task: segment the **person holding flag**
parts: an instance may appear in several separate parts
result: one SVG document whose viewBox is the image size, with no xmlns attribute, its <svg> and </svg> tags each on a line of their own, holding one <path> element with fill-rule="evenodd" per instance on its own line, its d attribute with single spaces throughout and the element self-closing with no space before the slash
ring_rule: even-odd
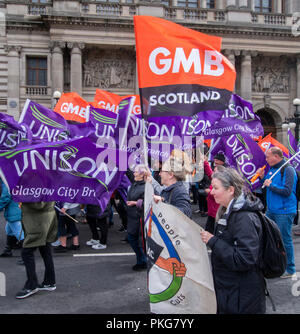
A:
<svg viewBox="0 0 300 334">
<path fill-rule="evenodd" d="M 270 219 L 274 220 L 280 229 L 287 255 L 287 265 L 286 272 L 280 277 L 285 278 L 290 278 L 295 277 L 296 273 L 294 255 L 294 251 L 292 237 L 292 226 L 297 210 L 296 186 L 297 180 L 297 176 L 293 167 L 289 165 L 283 166 L 285 162 L 284 160 L 283 151 L 278 147 L 275 146 L 268 149 L 266 153 L 266 160 L 270 167 L 270 171 L 265 175 L 264 169 L 260 168 L 258 171 L 261 181 L 266 188 L 266 197 L 267 209 L 266 214 Z M 278 169 L 282 169 L 274 177 L 270 178 Z"/>
</svg>

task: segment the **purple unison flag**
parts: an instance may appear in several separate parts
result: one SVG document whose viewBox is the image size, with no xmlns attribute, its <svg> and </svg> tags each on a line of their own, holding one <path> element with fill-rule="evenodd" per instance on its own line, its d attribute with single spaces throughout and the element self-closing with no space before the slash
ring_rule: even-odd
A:
<svg viewBox="0 0 300 334">
<path fill-rule="evenodd" d="M 202 136 L 206 139 L 213 139 L 222 136 L 229 136 L 233 134 L 243 134 L 250 135 L 253 137 L 263 136 L 264 132 L 260 119 L 253 111 L 253 107 L 251 103 L 243 99 L 236 94 L 232 94 L 230 102 L 227 107 L 220 115 L 220 111 L 209 110 L 201 112 L 192 116 L 178 116 L 148 117 L 147 120 L 147 139 L 150 140 L 161 140 L 161 138 L 166 138 L 171 142 L 174 136 L 184 137 L 185 136 Z"/>
<path fill-rule="evenodd" d="M 92 140 L 93 140 L 95 132 L 95 125 L 90 121 L 83 123 L 75 123 L 68 122 L 69 135 L 70 139 L 72 139 L 84 137 L 88 137 Z"/>
<path fill-rule="evenodd" d="M 258 137 L 264 135 L 264 130 L 260 120 L 259 116 L 254 113 L 252 103 L 243 99 L 239 96 L 235 94 L 232 94 L 228 107 L 224 112 L 221 119 L 215 123 L 211 123 L 211 125 L 206 128 L 203 134 L 206 139 L 212 139 L 221 136 L 229 136 L 233 134 L 244 134 L 249 135 L 252 137 Z"/>
<path fill-rule="evenodd" d="M 88 204 L 95 204 L 100 205 L 101 209 L 105 209 L 113 191 L 118 187 L 125 172 L 119 172 L 119 157 L 116 150 L 108 148 L 98 147 L 96 143 L 87 138 L 81 138 L 51 143 L 43 143 L 31 146 L 22 150 L 13 150 L 0 153 L 0 159 L 1 177 L 8 187 L 14 200 L 19 202 L 55 201 Z"/>
<path fill-rule="evenodd" d="M 108 137 L 110 136 L 113 137 L 117 122 L 117 117 L 119 116 L 115 113 L 109 110 L 102 109 L 96 108 L 90 105 L 90 112 L 89 119 L 95 127 L 95 135 L 97 138 Z"/>
<path fill-rule="evenodd" d="M 162 160 L 167 159 L 171 151 L 175 148 L 183 150 L 187 150 L 197 147 L 197 142 L 201 145 L 202 141 L 196 138 L 213 139 L 222 136 L 228 136 L 235 134 L 249 135 L 255 137 L 263 135 L 263 128 L 259 117 L 253 112 L 253 108 L 251 103 L 232 93 L 231 101 L 226 110 L 222 111 L 222 118 L 214 111 L 205 111 L 190 117 L 180 116 L 148 117 L 145 123 L 148 155 L 156 159 Z M 128 126 L 127 138 L 135 138 L 143 135 L 143 121 L 131 114 Z M 133 152 L 133 146 L 137 146 L 138 140 L 132 141 L 134 145 L 127 144 L 128 152 Z"/>
<path fill-rule="evenodd" d="M 117 135 L 120 149 L 124 155 L 124 160 L 127 160 L 129 167 L 138 163 L 144 163 L 145 159 L 145 154 L 154 160 L 165 161 L 170 156 L 171 152 L 175 149 L 181 150 L 186 152 L 197 146 L 197 143 L 201 142 L 199 146 L 203 145 L 203 140 L 197 140 L 194 136 L 182 134 L 182 126 L 184 117 L 175 116 L 161 117 L 151 117 L 146 121 L 139 116 L 134 115 L 123 108 L 119 108 L 119 116 L 117 122 Z M 145 127 L 145 139 L 144 136 L 144 125 Z M 125 159 L 125 155 L 127 152 L 127 159 Z"/>
<path fill-rule="evenodd" d="M 256 142 L 249 136 L 242 136 L 239 134 L 234 134 L 227 137 L 219 137 L 211 146 L 211 157 L 215 156 L 219 152 L 223 153 L 226 159 L 226 164 L 236 169 L 243 176 L 251 190 L 255 190 L 256 188 L 260 187 L 260 183 L 258 178 L 252 185 L 250 180 L 256 173 L 259 168 L 263 167 L 266 163 L 265 154 Z"/>
<path fill-rule="evenodd" d="M 62 140 L 68 139 L 70 135 L 67 121 L 61 116 L 57 113 L 39 104 L 34 102 L 27 99 L 22 111 L 19 121 L 20 124 L 27 124 L 32 132 L 32 138 L 34 143 L 47 142 L 54 142 Z"/>
<path fill-rule="evenodd" d="M 20 124 L 11 116 L 0 112 L 0 151 L 5 150 L 10 150 L 19 147 L 19 148 L 25 146 L 30 145 L 32 141 L 32 134 L 29 128 L 26 124 Z"/>
<path fill-rule="evenodd" d="M 300 146 L 297 147 L 297 143 L 289 127 L 287 134 L 288 136 L 288 142 L 289 158 L 290 158 L 298 152 L 300 148 Z M 300 157 L 298 156 L 295 157 L 295 158 L 290 161 L 293 166 L 295 169 L 300 171 Z"/>
<path fill-rule="evenodd" d="M 129 179 L 126 174 L 125 174 L 121 180 L 121 181 L 117 189 L 116 190 L 125 202 L 127 201 L 127 199 L 128 189 L 131 184 L 131 183 Z"/>
<path fill-rule="evenodd" d="M 292 133 L 292 132 L 289 127 L 287 133 L 288 139 L 288 143 L 289 157 L 293 156 L 296 153 L 297 149 L 297 143 L 295 138 Z"/>
</svg>

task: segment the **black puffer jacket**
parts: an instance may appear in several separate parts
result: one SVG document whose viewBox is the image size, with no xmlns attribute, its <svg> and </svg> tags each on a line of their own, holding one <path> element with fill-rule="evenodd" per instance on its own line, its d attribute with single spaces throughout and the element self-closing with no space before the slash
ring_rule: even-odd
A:
<svg viewBox="0 0 300 334">
<path fill-rule="evenodd" d="M 127 206 L 127 232 L 130 234 L 135 235 L 139 235 L 141 226 L 140 223 L 140 219 L 143 218 L 143 209 L 140 209 L 135 206 Z M 127 201 L 136 201 L 140 199 L 144 199 L 145 186 L 145 182 L 143 181 L 134 181 L 130 187 L 128 191 L 127 197 Z"/>
<path fill-rule="evenodd" d="M 229 209 L 217 223 L 215 230 L 214 236 L 209 240 L 208 245 L 212 250 L 211 256 L 215 290 L 217 299 L 218 313 L 245 314 L 252 314 L 265 313 L 265 301 L 263 276 L 257 268 L 261 249 L 262 230 L 260 221 L 255 211 L 262 210 L 263 206 L 259 199 L 251 200 L 242 194 L 238 199 L 232 202 Z"/>
</svg>

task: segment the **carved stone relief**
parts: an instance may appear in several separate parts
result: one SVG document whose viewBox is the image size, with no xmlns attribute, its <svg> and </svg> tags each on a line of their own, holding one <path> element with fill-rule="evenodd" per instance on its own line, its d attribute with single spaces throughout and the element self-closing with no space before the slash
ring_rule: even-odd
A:
<svg viewBox="0 0 300 334">
<path fill-rule="evenodd" d="M 135 83 L 135 56 L 134 51 L 122 50 L 85 50 L 83 57 L 83 87 L 93 87 L 102 89 L 115 88 L 119 88 L 134 89 Z"/>
<path fill-rule="evenodd" d="M 257 92 L 282 93 L 289 93 L 290 82 L 289 73 L 289 68 L 288 59 L 283 57 L 258 56 L 253 58 L 252 59 L 252 91 Z"/>
</svg>

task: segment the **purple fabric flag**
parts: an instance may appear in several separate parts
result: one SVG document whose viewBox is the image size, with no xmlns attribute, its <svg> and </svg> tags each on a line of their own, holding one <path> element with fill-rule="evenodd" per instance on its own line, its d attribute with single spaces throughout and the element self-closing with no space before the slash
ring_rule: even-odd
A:
<svg viewBox="0 0 300 334">
<path fill-rule="evenodd" d="M 131 183 L 127 175 L 124 175 L 117 189 L 116 190 L 125 202 L 127 201 L 127 199 L 128 189 L 131 184 Z"/>
<path fill-rule="evenodd" d="M 237 95 L 233 94 L 228 108 L 224 111 L 221 119 L 214 111 L 210 111 L 202 112 L 192 117 L 180 116 L 156 117 L 148 117 L 146 124 L 146 138 L 148 145 L 148 149 L 149 155 L 163 155 L 167 152 L 166 145 L 172 146 L 171 150 L 175 147 L 181 150 L 180 146 L 186 149 L 189 144 L 194 148 L 198 137 L 204 137 L 204 139 L 213 139 L 222 136 L 228 136 L 235 134 L 249 135 L 253 137 L 263 136 L 263 128 L 259 117 L 253 112 L 253 108 L 251 103 L 243 99 Z M 143 121 L 131 114 L 129 123 L 128 136 L 142 136 L 143 132 Z M 165 148 L 163 150 L 163 144 L 165 144 Z M 201 118 L 197 117 L 201 114 Z"/>
<path fill-rule="evenodd" d="M 20 124 L 11 116 L 0 112 L 0 151 L 5 150 L 10 150 L 19 147 L 30 145 L 32 141 L 32 133 L 29 128 L 26 124 Z"/>
<path fill-rule="evenodd" d="M 288 136 L 288 141 L 289 159 L 299 151 L 300 146 L 297 147 L 297 143 L 289 127 L 287 134 Z M 300 171 L 300 157 L 298 156 L 297 156 L 289 162 L 292 164 L 295 169 Z"/>
<path fill-rule="evenodd" d="M 95 204 L 100 205 L 101 209 L 105 209 L 113 191 L 118 187 L 125 172 L 120 172 L 118 168 L 119 164 L 117 151 L 109 148 L 98 147 L 96 143 L 87 138 L 81 138 L 52 143 L 45 143 L 34 145 L 22 150 L 13 150 L 0 153 L 0 158 L 1 176 L 3 180 L 7 185 L 14 200 L 19 202 L 55 201 L 88 204 Z"/>
<path fill-rule="evenodd" d="M 266 163 L 265 154 L 256 142 L 249 136 L 242 136 L 239 134 L 234 134 L 227 137 L 219 137 L 216 141 L 212 143 L 211 148 L 211 156 L 214 157 L 218 153 L 223 153 L 226 159 L 226 164 L 236 169 L 244 178 L 248 185 L 251 190 L 255 190 L 261 186 L 258 178 L 252 185 L 250 180 L 256 173 L 259 168 L 263 167 Z"/>
<path fill-rule="evenodd" d="M 292 133 L 292 132 L 289 127 L 287 133 L 288 139 L 288 143 L 289 157 L 293 156 L 296 153 L 297 149 L 297 145 L 296 140 Z"/>
<path fill-rule="evenodd" d="M 20 124 L 27 124 L 32 132 L 33 141 L 34 143 L 49 142 L 54 142 L 62 140 L 68 139 L 70 135 L 67 121 L 61 116 L 57 113 L 39 104 L 34 102 L 27 99 L 22 111 L 19 121 Z"/>
<path fill-rule="evenodd" d="M 69 134 L 70 139 L 72 139 L 84 137 L 90 137 L 91 141 L 94 137 L 95 131 L 95 125 L 90 121 L 83 123 L 79 123 L 73 124 L 75 123 L 70 123 L 68 124 Z"/>
<path fill-rule="evenodd" d="M 95 134 L 96 138 L 107 137 L 111 136 L 112 137 L 114 136 L 114 132 L 116 127 L 117 119 L 118 115 L 115 113 L 111 111 L 103 109 L 96 108 L 92 106 L 90 106 L 90 111 L 89 120 L 94 124 L 95 128 Z"/>
<path fill-rule="evenodd" d="M 206 139 L 211 139 L 215 138 L 219 136 L 229 136 L 233 134 L 243 134 L 250 135 L 252 138 L 262 136 L 264 135 L 264 130 L 259 117 L 254 112 L 252 103 L 243 99 L 239 96 L 235 94 L 232 94 L 230 102 L 227 108 L 223 114 L 221 119 L 215 123 L 211 123 L 211 126 L 207 127 L 203 134 Z"/>
</svg>

